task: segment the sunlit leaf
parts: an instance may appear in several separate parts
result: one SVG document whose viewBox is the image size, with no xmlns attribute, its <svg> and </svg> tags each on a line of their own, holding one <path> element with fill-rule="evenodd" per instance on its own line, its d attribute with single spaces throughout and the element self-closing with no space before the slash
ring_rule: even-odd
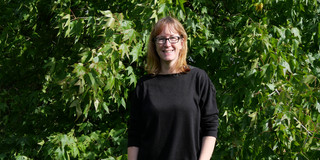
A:
<svg viewBox="0 0 320 160">
<path fill-rule="evenodd" d="M 306 83 L 307 84 L 311 83 L 316 80 L 316 77 L 313 75 L 305 75 L 303 78 L 302 83 Z"/>
<path fill-rule="evenodd" d="M 320 106 L 319 102 L 316 102 L 315 105 L 314 105 L 318 112 L 320 113 Z"/>
<path fill-rule="evenodd" d="M 137 34 L 135 30 L 133 29 L 130 29 L 126 30 L 122 33 L 124 34 L 123 41 L 129 40 L 129 44 L 133 42 L 131 41 L 136 41 L 136 38 Z"/>
<path fill-rule="evenodd" d="M 142 46 L 140 43 L 138 44 L 137 45 L 133 47 L 132 51 L 130 53 L 131 57 L 132 55 L 132 59 L 131 63 L 132 63 L 138 60 L 139 55 L 140 56 L 142 50 Z"/>
<path fill-rule="evenodd" d="M 101 13 L 105 16 L 109 18 L 112 18 L 113 16 L 111 11 L 109 10 L 105 10 L 107 11 L 100 11 L 100 13 Z"/>
</svg>

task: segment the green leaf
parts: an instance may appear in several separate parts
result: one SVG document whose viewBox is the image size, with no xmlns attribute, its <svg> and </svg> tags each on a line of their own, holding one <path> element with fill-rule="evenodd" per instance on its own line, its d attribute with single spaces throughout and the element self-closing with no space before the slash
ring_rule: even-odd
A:
<svg viewBox="0 0 320 160">
<path fill-rule="evenodd" d="M 283 71 L 284 77 L 286 74 L 288 70 L 290 74 L 291 73 L 293 72 L 291 71 L 289 63 L 285 61 L 282 61 L 280 65 L 283 66 Z"/>
<path fill-rule="evenodd" d="M 267 64 L 261 67 L 261 69 L 262 71 L 260 75 L 260 78 L 264 76 L 265 76 L 267 70 L 269 66 L 269 64 Z"/>
<path fill-rule="evenodd" d="M 76 75 L 81 77 L 84 76 L 86 72 L 86 68 L 84 67 L 82 63 L 78 63 L 77 65 L 76 63 L 73 71 L 73 73 L 74 73 L 78 74 Z"/>
<path fill-rule="evenodd" d="M 319 113 L 320 113 L 320 105 L 318 101 L 317 100 L 314 106 Z"/>
<path fill-rule="evenodd" d="M 261 126 L 263 126 L 262 131 L 264 132 L 269 131 L 269 119 L 266 119 L 261 122 Z"/>
<path fill-rule="evenodd" d="M 137 79 L 135 75 L 133 74 L 132 73 L 129 77 L 130 83 L 129 82 L 130 85 L 134 84 L 134 87 L 136 85 L 137 81 Z"/>
<path fill-rule="evenodd" d="M 127 70 L 129 76 L 128 79 L 130 80 L 130 84 L 131 86 L 134 82 L 134 87 L 136 85 L 137 81 L 136 75 L 134 74 L 133 69 L 130 65 L 126 70 Z"/>
<path fill-rule="evenodd" d="M 105 17 L 112 18 L 113 16 L 111 11 L 110 10 L 102 11 L 100 9 L 100 13 L 102 13 Z"/>
<path fill-rule="evenodd" d="M 294 27 L 295 28 L 291 28 L 291 31 L 296 38 L 297 36 L 300 43 L 301 41 L 301 37 L 299 29 Z"/>
<path fill-rule="evenodd" d="M 129 45 L 125 44 L 127 43 L 122 43 L 119 48 L 119 51 L 121 54 L 122 59 L 125 54 L 129 59 Z"/>
<path fill-rule="evenodd" d="M 94 102 L 95 110 L 98 111 L 98 109 L 100 102 L 97 98 Z"/>
<path fill-rule="evenodd" d="M 110 114 L 109 109 L 109 107 L 108 107 L 106 102 L 103 102 L 102 105 L 107 114 Z"/>
<path fill-rule="evenodd" d="M 106 88 L 104 89 L 109 90 L 110 90 L 114 87 L 115 81 L 115 77 L 111 75 L 108 77 Z"/>
<path fill-rule="evenodd" d="M 45 140 L 41 140 L 41 141 L 37 143 L 41 146 L 43 146 L 45 142 L 43 141 Z"/>
<path fill-rule="evenodd" d="M 67 29 L 65 33 L 65 37 L 69 37 L 70 36 L 71 28 L 71 18 L 70 14 L 65 15 L 62 19 L 67 19 L 67 20 L 63 27 L 66 28 L 67 26 Z"/>
<path fill-rule="evenodd" d="M 125 109 L 126 107 L 126 103 L 124 98 L 122 96 L 121 100 L 121 104 Z"/>
<path fill-rule="evenodd" d="M 317 78 L 313 75 L 307 75 L 303 76 L 302 84 L 303 83 L 308 84 L 314 82 L 316 79 Z"/>
<path fill-rule="evenodd" d="M 167 8 L 166 4 L 164 3 L 159 5 L 158 14 L 164 14 Z"/>
<path fill-rule="evenodd" d="M 89 110 L 90 110 L 91 104 L 92 102 L 90 98 L 89 103 L 87 103 L 83 112 L 84 116 L 87 118 Z"/>
<path fill-rule="evenodd" d="M 99 61 L 99 57 L 97 56 L 93 58 L 93 62 L 96 63 L 100 62 Z"/>
<path fill-rule="evenodd" d="M 136 42 L 136 38 L 137 34 L 135 30 L 133 29 L 128 29 L 124 31 L 123 32 L 124 37 L 123 35 L 123 41 L 129 40 L 129 44 L 131 44 L 133 40 L 134 41 Z"/>
<path fill-rule="evenodd" d="M 318 22 L 318 33 L 317 31 L 318 36 L 317 36 L 319 40 L 318 41 L 320 44 L 320 22 Z M 318 45 L 320 45 L 319 43 Z"/>
<path fill-rule="evenodd" d="M 272 84 L 265 84 L 267 85 L 269 89 L 273 91 L 275 88 L 275 84 L 271 83 Z"/>
<path fill-rule="evenodd" d="M 115 21 L 116 20 L 112 17 L 108 19 L 106 25 L 108 27 L 113 28 Z"/>
<path fill-rule="evenodd" d="M 76 107 L 76 111 L 77 119 L 82 115 L 82 110 L 80 106 L 81 101 L 79 100 L 81 99 L 76 99 L 71 103 L 70 107 Z"/>
<path fill-rule="evenodd" d="M 157 10 L 153 10 L 152 13 L 152 17 L 151 15 L 150 19 L 155 19 L 155 21 L 158 21 L 158 17 Z"/>
<path fill-rule="evenodd" d="M 178 6 L 178 3 L 183 12 L 185 12 L 184 5 L 184 3 L 187 1 L 185 0 L 177 0 L 176 3 Z"/>
<path fill-rule="evenodd" d="M 130 53 L 131 57 L 132 55 L 132 59 L 131 63 L 132 63 L 138 60 L 138 58 L 142 51 L 142 45 L 139 43 L 135 46 L 134 47 Z"/>
</svg>

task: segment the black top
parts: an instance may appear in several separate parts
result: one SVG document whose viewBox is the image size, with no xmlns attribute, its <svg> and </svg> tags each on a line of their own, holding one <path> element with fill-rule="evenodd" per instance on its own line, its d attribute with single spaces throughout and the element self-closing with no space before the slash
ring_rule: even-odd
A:
<svg viewBox="0 0 320 160">
<path fill-rule="evenodd" d="M 128 136 L 128 146 L 134 146 L 139 147 L 138 160 L 195 160 L 199 158 L 201 147 L 201 141 L 203 136 L 212 136 L 217 137 L 218 125 L 218 111 L 216 101 L 216 91 L 211 81 L 206 73 L 202 70 L 192 66 L 190 72 L 178 74 L 156 75 L 157 76 L 148 75 L 144 76 L 138 81 L 132 102 L 129 124 Z"/>
</svg>

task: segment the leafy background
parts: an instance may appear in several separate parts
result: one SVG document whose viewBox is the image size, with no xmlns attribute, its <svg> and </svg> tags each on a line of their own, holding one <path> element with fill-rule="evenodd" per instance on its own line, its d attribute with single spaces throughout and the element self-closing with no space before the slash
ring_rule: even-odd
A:
<svg viewBox="0 0 320 160">
<path fill-rule="evenodd" d="M 0 5 L 0 71 L 0 159 L 98 159 L 115 160 L 126 159 L 127 127 L 128 112 L 130 105 L 127 100 L 139 77 L 144 74 L 146 47 L 149 34 L 153 24 L 162 17 L 169 15 L 176 17 L 183 23 L 189 36 L 188 41 L 189 50 L 188 63 L 206 70 L 216 87 L 220 116 L 219 135 L 213 159 L 317 159 L 320 152 L 320 92 L 319 88 L 320 72 L 320 21 L 320 2 L 316 0 L 265 0 L 239 1 L 225 0 L 220 1 L 202 0 L 148 0 L 115 1 L 107 0 L 88 1 L 74 0 L 1 0 Z"/>
</svg>

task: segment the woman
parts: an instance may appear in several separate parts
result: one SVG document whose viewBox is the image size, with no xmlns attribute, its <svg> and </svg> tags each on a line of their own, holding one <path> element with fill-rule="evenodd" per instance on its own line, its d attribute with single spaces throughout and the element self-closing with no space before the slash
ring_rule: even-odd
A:
<svg viewBox="0 0 320 160">
<path fill-rule="evenodd" d="M 137 84 L 133 97 L 129 123 L 128 152 L 128 160 L 135 160 L 209 160 L 213 152 L 217 136 L 218 120 L 218 111 L 215 96 L 215 89 L 210 79 L 204 71 L 196 67 L 188 66 L 186 62 L 187 46 L 187 35 L 183 27 L 179 21 L 171 17 L 165 17 L 157 22 L 154 27 L 149 38 L 147 64 L 147 70 L 149 74 L 141 78 Z"/>
</svg>

